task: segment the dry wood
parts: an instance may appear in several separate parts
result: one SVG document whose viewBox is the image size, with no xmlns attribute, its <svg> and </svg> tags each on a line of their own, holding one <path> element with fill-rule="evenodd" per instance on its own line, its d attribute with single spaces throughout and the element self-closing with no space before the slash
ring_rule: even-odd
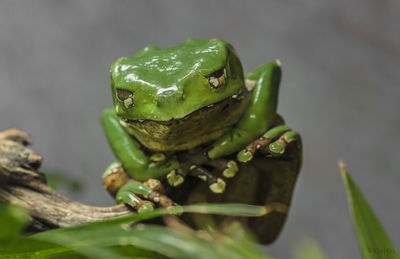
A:
<svg viewBox="0 0 400 259">
<path fill-rule="evenodd" d="M 29 136 L 25 132 L 15 129 L 10 129 L 0 132 L 0 202 L 9 202 L 24 208 L 27 210 L 32 218 L 31 230 L 36 231 L 41 231 L 54 228 L 71 226 L 82 223 L 91 222 L 128 214 L 132 212 L 124 205 L 119 205 L 108 207 L 98 207 L 86 205 L 66 198 L 47 186 L 45 177 L 39 170 L 42 161 L 42 157 L 26 146 L 31 142 Z"/>
</svg>

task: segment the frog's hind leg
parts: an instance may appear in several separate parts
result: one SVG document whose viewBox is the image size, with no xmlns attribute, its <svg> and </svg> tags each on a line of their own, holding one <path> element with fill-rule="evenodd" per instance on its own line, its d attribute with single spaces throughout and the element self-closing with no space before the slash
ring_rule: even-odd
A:
<svg viewBox="0 0 400 259">
<path fill-rule="evenodd" d="M 239 151 L 258 137 L 264 133 L 273 125 L 276 118 L 276 112 L 279 86 L 281 75 L 281 65 L 279 61 L 271 62 L 261 66 L 250 73 L 246 78 L 247 85 L 249 88 L 253 88 L 251 101 L 247 109 L 233 129 L 212 143 L 212 147 L 207 154 L 210 159 L 215 159 L 238 152 Z"/>
<path fill-rule="evenodd" d="M 298 150 L 301 150 L 301 138 L 298 132 L 291 130 L 288 126 L 284 125 L 279 125 L 269 130 L 262 136 L 254 141 L 250 144 L 244 149 L 238 153 L 237 157 L 239 162 L 247 162 L 253 159 L 254 155 L 258 152 L 262 153 L 267 154 L 267 157 L 274 156 L 272 157 L 284 155 L 287 145 L 293 142 L 297 143 Z"/>
</svg>

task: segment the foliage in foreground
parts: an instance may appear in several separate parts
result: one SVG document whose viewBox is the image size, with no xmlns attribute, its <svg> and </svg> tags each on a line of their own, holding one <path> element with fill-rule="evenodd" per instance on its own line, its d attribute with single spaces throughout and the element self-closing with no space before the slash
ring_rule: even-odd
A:
<svg viewBox="0 0 400 259">
<path fill-rule="evenodd" d="M 193 233 L 184 233 L 175 231 L 168 228 L 154 225 L 134 224 L 132 223 L 172 213 L 176 214 L 182 212 L 224 214 L 234 214 L 244 216 L 258 216 L 264 213 L 264 207 L 236 204 L 211 204 L 207 205 L 195 205 L 175 208 L 174 210 L 168 210 L 162 209 L 151 212 L 126 216 L 100 222 L 79 225 L 73 227 L 53 230 L 31 235 L 19 235 L 20 230 L 28 223 L 29 217 L 19 208 L 4 204 L 0 215 L 1 229 L 7 234 L 0 237 L 0 257 L 23 258 L 37 256 L 59 257 L 82 256 L 92 258 L 119 258 L 123 257 L 138 258 L 268 258 L 260 252 L 260 247 L 246 239 L 234 239 L 218 234 L 205 238 Z"/>
<path fill-rule="evenodd" d="M 247 236 L 229 237 L 213 232 L 204 232 L 202 236 L 195 232 L 184 233 L 175 231 L 165 227 L 140 223 L 141 221 L 169 214 L 192 213 L 203 213 L 244 216 L 258 216 L 265 213 L 265 207 L 239 204 L 209 204 L 178 207 L 169 210 L 161 209 L 151 212 L 126 216 L 103 221 L 48 231 L 32 235 L 20 234 L 29 222 L 29 217 L 23 209 L 14 206 L 2 204 L 0 208 L 0 257 L 5 258 L 49 257 L 58 258 L 147 258 L 191 258 L 195 259 L 208 258 L 239 258 L 269 258 L 261 252 L 261 247 L 250 241 Z M 348 198 L 350 210 L 352 214 L 361 252 L 364 259 L 376 259 L 380 258 L 395 259 L 400 258 L 395 248 L 356 184 L 343 164 L 339 163 Z M 294 259 L 324 259 L 328 258 L 313 240 L 308 240 L 295 248 Z"/>
<path fill-rule="evenodd" d="M 385 231 L 366 200 L 345 166 L 342 162 L 339 162 L 339 166 L 346 189 L 350 211 L 352 215 L 357 236 L 361 252 L 364 259 L 379 259 L 383 258 L 388 259 L 398 259 L 400 258 L 396 250 Z"/>
<path fill-rule="evenodd" d="M 356 233 L 358 240 L 361 253 L 364 259 L 400 259 L 400 257 L 381 224 L 375 215 L 367 201 L 348 171 L 343 162 L 339 162 L 339 167 L 345 187 L 350 211 L 352 215 Z M 326 259 L 328 258 L 316 243 L 316 242 L 310 239 L 304 242 L 295 248 L 294 259 Z"/>
</svg>

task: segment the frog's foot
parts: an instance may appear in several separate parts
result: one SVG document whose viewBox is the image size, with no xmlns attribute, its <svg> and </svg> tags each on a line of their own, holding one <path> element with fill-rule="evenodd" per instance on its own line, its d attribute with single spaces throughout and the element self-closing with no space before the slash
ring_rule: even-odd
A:
<svg viewBox="0 0 400 259">
<path fill-rule="evenodd" d="M 171 186 L 176 187 L 180 185 L 184 182 L 186 174 L 181 170 L 183 169 L 174 169 L 168 173 L 166 177 L 168 182 Z"/>
<path fill-rule="evenodd" d="M 287 145 L 293 142 L 297 142 L 300 146 L 300 134 L 296 131 L 292 131 L 288 126 L 284 125 L 279 125 L 269 130 L 261 137 L 256 140 L 250 144 L 244 149 L 238 153 L 237 157 L 239 161 L 244 163 L 250 161 L 258 151 L 264 154 L 268 157 L 274 157 L 284 155 Z"/>
<path fill-rule="evenodd" d="M 223 193 L 225 189 L 226 185 L 225 181 L 221 178 L 215 176 L 205 168 L 193 165 L 190 168 L 189 175 L 196 177 L 206 182 L 209 186 L 209 188 L 212 192 L 217 193 Z"/>
<path fill-rule="evenodd" d="M 150 159 L 154 164 L 159 165 L 163 164 L 166 160 L 166 157 L 164 153 L 154 153 L 154 154 L 150 156 Z"/>
<path fill-rule="evenodd" d="M 206 164 L 213 167 L 219 170 L 220 171 L 222 171 L 222 175 L 226 178 L 232 178 L 235 176 L 239 169 L 237 164 L 234 160 L 216 159 L 215 160 L 211 160 Z"/>
<path fill-rule="evenodd" d="M 224 180 L 216 177 L 206 169 L 205 168 L 194 165 L 193 164 L 185 174 L 181 169 L 171 171 L 167 176 L 167 180 L 170 185 L 176 187 L 183 183 L 186 176 L 187 175 L 189 175 L 200 179 L 205 182 L 207 182 L 211 191 L 215 193 L 223 193 L 225 189 L 226 184 Z"/>
<path fill-rule="evenodd" d="M 149 179 L 143 183 L 133 180 L 128 181 L 117 193 L 116 198 L 117 202 L 124 203 L 138 211 L 139 213 L 147 211 L 152 211 L 156 205 L 165 208 L 169 208 L 177 205 L 170 198 L 165 195 L 160 193 L 159 191 L 163 187 L 159 180 L 155 179 Z"/>
<path fill-rule="evenodd" d="M 174 206 L 178 206 L 177 204 L 172 201 L 169 197 L 159 192 L 162 188 L 162 185 L 160 181 L 156 179 L 149 179 L 143 183 L 143 185 L 152 190 L 148 190 L 146 198 L 147 199 L 158 205 L 163 208 L 169 208 Z"/>
<path fill-rule="evenodd" d="M 150 201 L 146 200 L 142 200 L 139 196 L 137 192 L 141 191 L 139 186 L 137 186 L 141 183 L 134 181 L 130 181 L 125 185 L 117 192 L 116 197 L 116 201 L 119 203 L 123 203 L 130 206 L 131 207 L 140 213 L 148 211 L 152 211 L 154 208 L 154 204 Z"/>
<path fill-rule="evenodd" d="M 203 150 L 199 150 L 201 151 L 191 154 L 189 159 L 182 163 L 180 168 L 171 171 L 167 176 L 168 183 L 172 186 L 176 187 L 183 183 L 187 175 L 198 178 L 205 182 L 209 185 L 210 190 L 215 193 L 223 193 L 226 185 L 225 181 L 221 178 L 216 176 L 207 169 L 212 168 L 219 172 L 224 171 L 223 175 L 226 177 L 233 177 L 237 170 L 237 164 L 233 161 L 226 162 L 228 161 L 221 159 L 211 160 L 205 155 L 207 151 Z"/>
<path fill-rule="evenodd" d="M 195 153 L 191 154 L 189 159 L 188 159 L 183 163 L 181 165 L 178 169 L 175 169 L 169 172 L 166 177 L 168 182 L 171 186 L 176 187 L 180 185 L 184 182 L 185 178 L 188 174 L 199 178 L 205 181 L 207 181 L 207 175 L 203 176 L 200 172 L 192 172 L 194 168 L 195 168 L 199 165 L 201 165 L 208 161 L 208 158 L 205 156 L 203 151 L 202 151 Z"/>
<path fill-rule="evenodd" d="M 111 196 L 115 197 L 117 192 L 127 183 L 130 179 L 129 175 L 127 174 L 125 170 L 119 162 L 112 162 L 107 168 L 103 174 L 102 179 L 103 177 L 103 185 L 105 189 L 109 192 Z"/>
</svg>

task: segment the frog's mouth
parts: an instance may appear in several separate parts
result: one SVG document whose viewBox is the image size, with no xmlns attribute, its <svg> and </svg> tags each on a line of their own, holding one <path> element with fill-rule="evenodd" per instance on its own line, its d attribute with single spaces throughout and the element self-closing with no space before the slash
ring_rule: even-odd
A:
<svg viewBox="0 0 400 259">
<path fill-rule="evenodd" d="M 219 137 L 232 127 L 239 119 L 245 110 L 250 100 L 248 93 L 241 95 L 233 95 L 218 102 L 201 108 L 189 114 L 182 118 L 165 121 L 143 120 L 122 120 L 121 123 L 131 135 L 135 136 L 144 146 L 152 150 L 157 151 L 185 150 L 206 143 Z"/>
</svg>

